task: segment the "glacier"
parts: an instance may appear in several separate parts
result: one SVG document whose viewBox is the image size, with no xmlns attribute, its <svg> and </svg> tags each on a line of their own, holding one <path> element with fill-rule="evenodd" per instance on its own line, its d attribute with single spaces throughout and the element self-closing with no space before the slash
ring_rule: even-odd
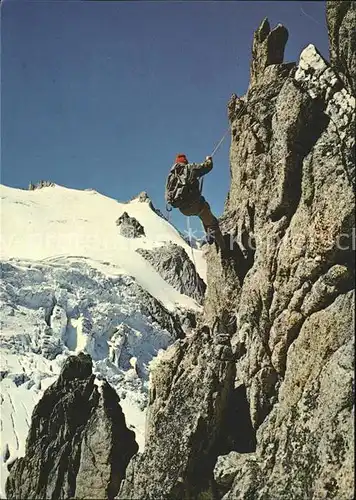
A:
<svg viewBox="0 0 356 500">
<path fill-rule="evenodd" d="M 193 260 L 201 277 L 206 279 L 206 265 L 202 250 L 190 247 L 179 232 L 155 210 L 147 196 L 140 196 L 127 203 L 121 203 L 92 190 L 76 190 L 53 184 L 32 191 L 1 186 L 1 372 L 0 452 L 1 468 L 0 496 L 5 497 L 5 484 L 9 468 L 16 458 L 24 455 L 26 438 L 31 420 L 31 412 L 46 388 L 55 381 L 67 356 L 82 351 L 91 354 L 98 385 L 103 377 L 113 386 L 119 395 L 128 426 L 134 432 L 141 451 L 144 447 L 144 436 L 150 363 L 180 335 L 176 324 L 188 313 L 200 314 L 202 308 L 194 299 L 180 293 L 167 283 L 139 253 L 138 249 L 154 250 L 171 243 L 181 246 Z M 138 238 L 126 238 L 119 233 L 116 221 L 125 211 L 144 227 L 145 235 Z"/>
</svg>

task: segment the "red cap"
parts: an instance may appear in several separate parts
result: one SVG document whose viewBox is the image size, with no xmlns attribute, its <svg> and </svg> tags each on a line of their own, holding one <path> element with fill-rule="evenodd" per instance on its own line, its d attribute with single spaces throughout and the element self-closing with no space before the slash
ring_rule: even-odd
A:
<svg viewBox="0 0 356 500">
<path fill-rule="evenodd" d="M 188 162 L 187 158 L 185 154 L 178 154 L 176 157 L 175 163 L 181 163 L 188 164 Z"/>
</svg>

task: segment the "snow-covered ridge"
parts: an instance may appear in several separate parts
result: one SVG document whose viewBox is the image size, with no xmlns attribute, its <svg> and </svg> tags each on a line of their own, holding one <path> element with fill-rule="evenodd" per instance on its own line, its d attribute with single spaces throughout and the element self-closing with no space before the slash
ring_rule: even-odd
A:
<svg viewBox="0 0 356 500">
<path fill-rule="evenodd" d="M 200 251 L 191 249 L 176 230 L 153 210 L 145 197 L 140 196 L 128 203 L 120 203 L 92 190 L 80 191 L 56 185 L 28 191 L 1 186 L 1 256 L 2 262 L 0 302 L 1 306 L 1 433 L 0 457 L 1 461 L 1 494 L 4 498 L 4 485 L 8 473 L 7 466 L 24 453 L 24 447 L 33 408 L 47 387 L 54 382 L 66 357 L 83 350 L 91 354 L 98 381 L 104 377 L 116 388 L 129 426 L 134 430 L 140 447 L 144 446 L 144 426 L 148 384 L 148 365 L 161 349 L 167 348 L 175 339 L 176 318 L 185 316 L 185 311 L 200 311 L 201 307 L 193 298 L 181 294 L 165 281 L 136 249 L 141 248 L 151 250 L 171 242 L 182 246 L 189 256 L 193 255 L 200 275 L 205 277 L 205 262 Z M 125 211 L 144 227 L 145 235 L 138 238 L 127 238 L 121 235 L 116 222 Z"/>
<path fill-rule="evenodd" d="M 132 276 L 148 291 L 162 300 L 167 300 L 167 290 L 154 274 L 149 273 L 144 259 L 136 254 L 135 249 L 140 248 L 152 249 L 169 241 L 181 245 L 191 255 L 192 251 L 176 229 L 151 209 L 149 203 L 144 202 L 138 197 L 128 203 L 120 203 L 95 191 L 81 191 L 56 185 L 30 191 L 1 186 L 1 209 L 2 213 L 1 226 L 2 242 L 0 255 L 2 259 L 15 258 L 23 258 L 37 260 L 50 259 L 61 256 L 69 256 L 90 258 L 94 262 L 102 263 L 106 262 L 115 267 L 115 273 L 121 272 Z M 145 238 L 130 239 L 120 236 L 115 222 L 125 211 L 132 217 L 136 218 L 145 229 Z M 200 251 L 193 250 L 198 273 L 204 280 L 206 276 L 205 262 Z M 168 293 L 167 305 L 170 299 L 181 301 L 181 297 Z"/>
</svg>

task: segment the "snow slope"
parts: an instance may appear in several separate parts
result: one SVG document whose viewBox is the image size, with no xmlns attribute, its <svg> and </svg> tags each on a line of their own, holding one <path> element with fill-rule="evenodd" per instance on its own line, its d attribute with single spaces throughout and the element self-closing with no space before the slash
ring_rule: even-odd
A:
<svg viewBox="0 0 356 500">
<path fill-rule="evenodd" d="M 184 314 L 184 310 L 200 311 L 200 306 L 191 298 L 180 294 L 162 279 L 152 267 L 135 250 L 139 248 L 153 249 L 170 241 L 183 246 L 191 257 L 192 251 L 174 227 L 152 210 L 148 201 L 134 200 L 128 203 L 119 203 L 92 190 L 82 191 L 56 186 L 29 191 L 1 186 L 1 256 L 2 262 L 1 285 L 1 367 L 0 378 L 1 394 L 0 435 L 1 485 L 0 494 L 4 498 L 4 484 L 8 474 L 7 465 L 23 453 L 33 408 L 46 388 L 55 381 L 65 358 L 70 354 L 84 350 L 90 353 L 94 362 L 94 371 L 98 379 L 105 377 L 118 392 L 128 425 L 134 430 L 141 449 L 144 445 L 144 430 L 148 383 L 148 365 L 157 354 L 175 340 L 169 326 L 170 314 Z M 116 220 L 125 211 L 144 226 L 146 236 L 134 239 L 125 238 L 119 234 Z M 193 250 L 199 274 L 205 278 L 205 263 L 200 250 Z"/>
<path fill-rule="evenodd" d="M 140 202 L 138 198 L 129 203 L 120 203 L 93 190 L 83 191 L 70 189 L 56 185 L 32 191 L 22 190 L 1 186 L 1 204 L 2 208 L 1 231 L 2 239 L 1 258 L 24 258 L 37 260 L 58 258 L 60 256 L 77 256 L 89 258 L 94 266 L 109 263 L 116 274 L 120 272 L 133 276 L 148 292 L 164 302 L 167 307 L 173 307 L 176 303 L 193 306 L 191 302 L 187 301 L 178 293 L 168 286 L 159 277 L 135 251 L 139 247 L 152 249 L 169 241 L 182 245 L 190 256 L 192 250 L 181 237 L 176 229 L 152 210 L 147 202 Z M 136 219 L 144 226 L 146 237 L 129 239 L 119 235 L 115 222 L 124 211 Z M 194 249 L 193 252 L 198 272 L 202 278 L 206 279 L 205 262 L 200 251 Z"/>
</svg>

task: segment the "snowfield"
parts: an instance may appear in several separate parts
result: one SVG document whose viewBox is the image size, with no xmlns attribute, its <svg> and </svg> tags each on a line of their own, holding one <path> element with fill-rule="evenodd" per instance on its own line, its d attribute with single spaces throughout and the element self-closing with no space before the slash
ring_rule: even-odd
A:
<svg viewBox="0 0 356 500">
<path fill-rule="evenodd" d="M 153 210 L 148 200 L 136 199 L 128 203 L 120 203 L 92 190 L 80 191 L 55 185 L 30 191 L 1 186 L 1 324 L 0 421 L 1 497 L 5 497 L 4 487 L 8 471 L 7 466 L 24 453 L 26 439 L 33 409 L 47 387 L 55 381 L 66 357 L 71 354 L 86 351 L 92 356 L 97 379 L 106 378 L 119 394 L 128 426 L 134 430 L 141 450 L 144 445 L 145 410 L 147 404 L 148 378 L 149 365 L 161 349 L 166 349 L 176 337 L 174 318 L 184 317 L 186 311 L 200 312 L 201 307 L 191 298 L 181 294 L 163 280 L 148 262 L 136 252 L 137 248 L 153 249 L 171 242 L 181 245 L 190 257 L 194 251 L 194 260 L 201 278 L 206 276 L 205 261 L 200 251 L 189 247 L 175 228 Z M 124 211 L 138 220 L 145 230 L 145 235 L 137 239 L 120 236 L 116 221 Z"/>
</svg>

